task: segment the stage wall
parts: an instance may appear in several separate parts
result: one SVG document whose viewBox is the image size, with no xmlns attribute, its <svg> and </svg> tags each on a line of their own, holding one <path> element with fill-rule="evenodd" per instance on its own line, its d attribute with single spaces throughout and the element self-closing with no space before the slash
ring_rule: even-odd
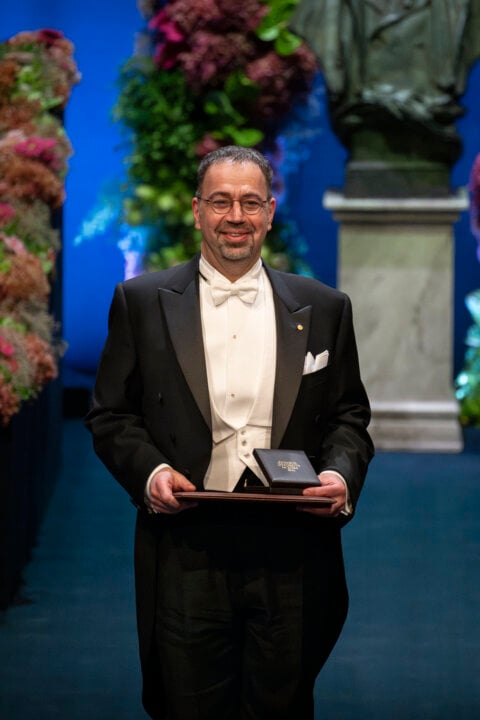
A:
<svg viewBox="0 0 480 720">
<path fill-rule="evenodd" d="M 10 3 L 2 12 L 1 34 L 3 39 L 23 30 L 50 27 L 61 30 L 76 46 L 75 57 L 82 75 L 82 81 L 74 90 L 65 118 L 66 129 L 75 149 L 67 181 L 68 196 L 64 211 L 63 297 L 64 334 L 69 346 L 64 362 L 64 383 L 71 387 L 90 384 L 105 336 L 107 312 L 114 284 L 123 278 L 124 259 L 116 244 L 114 226 L 107 226 L 92 239 L 78 240 L 86 221 L 98 210 L 101 197 L 124 178 L 122 137 L 119 128 L 112 122 L 111 113 L 117 94 L 116 84 L 120 65 L 132 54 L 135 31 L 143 25 L 134 0 L 99 1 L 85 0 L 81 3 L 70 0 L 23 0 L 23 3 Z M 345 154 L 328 126 L 327 112 L 320 114 L 321 131 L 312 145 L 310 155 L 290 182 L 290 204 L 295 209 L 296 219 L 309 247 L 307 258 L 315 275 L 329 284 L 336 284 L 337 228 L 329 213 L 321 208 L 321 197 L 327 188 L 342 185 Z M 461 368 L 464 351 L 463 338 L 471 320 L 463 304 L 467 292 L 480 286 L 480 265 L 476 258 L 476 243 L 469 229 L 468 216 L 466 212 L 456 227 L 455 316 L 455 373 Z M 458 123 L 464 142 L 464 152 L 451 177 L 454 187 L 466 185 L 474 157 L 480 150 L 480 64 L 470 74 L 469 86 L 463 102 L 469 113 Z"/>
</svg>

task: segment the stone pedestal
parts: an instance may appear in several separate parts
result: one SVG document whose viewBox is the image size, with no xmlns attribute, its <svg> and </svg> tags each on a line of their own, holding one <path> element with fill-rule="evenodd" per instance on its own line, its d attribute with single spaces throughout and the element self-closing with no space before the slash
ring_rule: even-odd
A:
<svg viewBox="0 0 480 720">
<path fill-rule="evenodd" d="M 453 389 L 453 224 L 468 204 L 463 194 L 446 198 L 409 198 L 405 199 L 371 198 L 347 198 L 340 193 L 327 192 L 323 203 L 339 222 L 339 285 L 352 299 L 362 374 L 372 405 L 371 431 L 377 449 L 397 451 L 459 452 L 464 445 L 458 418 L 459 412 Z"/>
</svg>

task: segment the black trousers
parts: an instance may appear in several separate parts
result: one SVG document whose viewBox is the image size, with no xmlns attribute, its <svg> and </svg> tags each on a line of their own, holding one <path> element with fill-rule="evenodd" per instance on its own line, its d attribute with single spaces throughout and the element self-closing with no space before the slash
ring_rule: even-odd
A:
<svg viewBox="0 0 480 720">
<path fill-rule="evenodd" d="M 156 640 L 168 720 L 313 720 L 313 688 L 316 676 L 335 643 L 346 616 L 347 598 L 338 532 L 327 532 L 318 518 L 302 518 L 292 509 L 245 506 L 225 507 L 218 502 L 215 507 L 197 508 L 167 519 L 159 540 L 157 591 Z"/>
</svg>

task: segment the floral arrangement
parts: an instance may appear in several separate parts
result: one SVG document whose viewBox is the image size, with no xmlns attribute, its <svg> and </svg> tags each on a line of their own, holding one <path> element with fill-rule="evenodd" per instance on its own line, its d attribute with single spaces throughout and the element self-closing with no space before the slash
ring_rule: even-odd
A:
<svg viewBox="0 0 480 720">
<path fill-rule="evenodd" d="M 71 147 L 61 123 L 61 113 L 67 103 L 72 86 L 80 80 L 73 56 L 73 45 L 59 32 L 51 29 L 29 32 L 22 32 L 0 44 L 0 425 L 6 425 L 20 409 L 23 402 L 36 397 L 44 385 L 57 376 L 57 362 L 62 350 L 62 343 L 56 336 L 56 323 L 49 311 L 49 298 L 57 254 L 60 246 L 58 232 L 52 225 L 52 213 L 64 203 L 64 179 Z"/>
<path fill-rule="evenodd" d="M 305 119 L 314 109 L 310 94 L 316 69 L 315 57 L 302 40 L 288 30 L 288 21 L 298 0 L 176 0 L 166 2 L 139 0 L 139 8 L 148 25 L 138 36 L 136 54 L 122 67 L 120 79 L 121 92 L 114 114 L 129 130 L 128 185 L 123 204 L 123 218 L 128 227 L 138 230 L 126 234 L 126 243 L 145 244 L 147 269 L 168 267 L 191 257 L 199 248 L 199 238 L 191 219 L 191 199 L 199 159 L 221 145 L 234 144 L 257 147 L 269 156 L 276 171 L 275 195 L 282 196 L 285 180 L 280 172 L 289 135 L 289 124 L 295 116 L 295 108 L 301 106 Z M 301 257 L 303 251 L 293 222 L 286 208 L 277 213 L 277 221 L 264 249 L 267 259 L 275 266 L 300 272 L 307 269 Z M 296 143 L 302 135 L 297 113 L 295 130 Z"/>
<path fill-rule="evenodd" d="M 469 182 L 470 198 L 470 223 L 472 232 L 478 243 L 477 256 L 480 262 L 480 154 L 478 154 L 475 159 L 471 170 Z"/>
<path fill-rule="evenodd" d="M 464 367 L 456 379 L 456 396 L 459 401 L 461 410 L 461 420 L 464 425 L 471 424 L 480 425 L 480 289 L 468 294 L 465 300 L 466 305 L 473 319 L 473 324 L 469 327 L 465 341 L 467 347 Z M 477 256 L 480 262 L 480 154 L 476 157 L 471 171 L 469 184 L 470 194 L 470 224 L 472 232 L 478 243 Z"/>
<path fill-rule="evenodd" d="M 455 380 L 456 395 L 460 405 L 460 420 L 465 425 L 480 425 L 480 289 L 469 293 L 465 299 L 465 303 L 474 323 L 468 329 L 465 343 L 467 347 L 464 367 Z M 470 227 L 478 243 L 477 256 L 480 262 L 480 153 L 475 159 L 471 170 L 469 186 L 470 194 Z"/>
<path fill-rule="evenodd" d="M 480 289 L 468 294 L 465 300 L 466 305 L 472 315 L 473 323 L 468 330 L 465 342 L 467 346 L 464 367 L 456 379 L 456 396 L 460 403 L 460 417 L 462 424 L 480 425 Z"/>
</svg>

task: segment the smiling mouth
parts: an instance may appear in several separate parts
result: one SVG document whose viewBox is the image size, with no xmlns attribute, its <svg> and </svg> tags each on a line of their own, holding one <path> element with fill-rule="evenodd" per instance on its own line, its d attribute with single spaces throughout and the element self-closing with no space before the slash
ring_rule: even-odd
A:
<svg viewBox="0 0 480 720">
<path fill-rule="evenodd" d="M 221 235 L 227 240 L 233 242 L 238 242 L 247 239 L 250 234 L 247 230 L 240 232 L 238 231 L 234 232 L 226 230 L 221 232 Z"/>
</svg>

